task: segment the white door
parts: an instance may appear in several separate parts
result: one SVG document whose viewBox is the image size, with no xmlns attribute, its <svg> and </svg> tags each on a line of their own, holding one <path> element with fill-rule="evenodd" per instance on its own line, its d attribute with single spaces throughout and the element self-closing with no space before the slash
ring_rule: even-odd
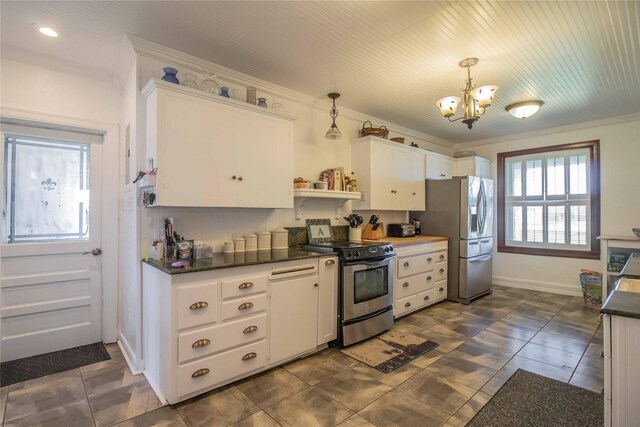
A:
<svg viewBox="0 0 640 427">
<path fill-rule="evenodd" d="M 5 192 L 3 203 L 3 239 L 1 247 L 0 358 L 2 362 L 101 341 L 102 288 L 101 281 L 101 218 L 100 205 L 102 137 L 97 135 L 87 135 L 39 129 L 13 134 L 11 126 L 3 125 L 3 163 L 2 187 Z"/>
</svg>

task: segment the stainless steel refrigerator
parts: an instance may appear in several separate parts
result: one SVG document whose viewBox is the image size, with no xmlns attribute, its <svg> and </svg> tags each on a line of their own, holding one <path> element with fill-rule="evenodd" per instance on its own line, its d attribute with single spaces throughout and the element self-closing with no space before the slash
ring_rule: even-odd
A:
<svg viewBox="0 0 640 427">
<path fill-rule="evenodd" d="M 443 180 L 426 180 L 426 210 L 422 212 L 411 212 L 409 217 L 421 220 L 422 235 L 445 236 L 449 238 L 448 277 L 448 294 L 447 299 L 467 304 L 474 299 L 491 292 L 492 282 L 493 216 L 493 180 L 472 176 L 464 176 Z"/>
</svg>

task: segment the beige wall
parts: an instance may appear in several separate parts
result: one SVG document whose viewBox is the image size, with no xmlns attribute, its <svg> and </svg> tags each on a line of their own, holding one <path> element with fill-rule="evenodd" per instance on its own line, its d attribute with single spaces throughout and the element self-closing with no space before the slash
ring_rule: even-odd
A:
<svg viewBox="0 0 640 427">
<path fill-rule="evenodd" d="M 465 144 L 463 148 L 476 151 L 478 155 L 490 159 L 492 163 L 492 174 L 495 179 L 497 153 L 523 149 L 599 139 L 601 151 L 601 235 L 621 235 L 632 236 L 631 227 L 640 227 L 640 119 L 637 115 L 628 121 L 610 124 L 603 121 L 571 126 L 571 128 L 555 129 L 533 135 L 514 135 L 508 138 L 478 143 Z M 601 262 L 596 260 L 586 260 L 500 253 L 495 253 L 493 271 L 495 284 L 513 285 L 560 292 L 581 293 L 578 275 L 581 268 L 588 268 L 601 271 Z"/>
</svg>

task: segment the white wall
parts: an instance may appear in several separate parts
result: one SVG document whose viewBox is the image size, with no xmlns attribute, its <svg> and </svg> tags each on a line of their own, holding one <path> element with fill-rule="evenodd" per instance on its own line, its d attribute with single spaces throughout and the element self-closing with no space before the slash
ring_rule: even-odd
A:
<svg viewBox="0 0 640 427">
<path fill-rule="evenodd" d="M 630 228 L 640 226 L 640 146 L 638 137 L 640 133 L 640 118 L 635 115 L 622 122 L 605 121 L 586 123 L 563 128 L 553 129 L 528 135 L 524 134 L 476 143 L 465 144 L 463 148 L 473 150 L 479 155 L 491 160 L 493 177 L 496 177 L 497 153 L 523 149 L 599 139 L 601 152 L 601 235 L 633 236 Z M 495 252 L 493 265 L 494 283 L 519 286 L 550 291 L 581 294 L 578 276 L 581 268 L 586 268 L 601 271 L 601 262 L 597 260 L 588 260 L 513 254 Z"/>
</svg>

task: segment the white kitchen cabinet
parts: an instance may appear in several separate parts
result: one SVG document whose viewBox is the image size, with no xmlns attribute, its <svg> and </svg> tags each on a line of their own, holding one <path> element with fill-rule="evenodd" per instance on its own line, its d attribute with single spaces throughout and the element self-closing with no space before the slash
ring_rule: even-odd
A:
<svg viewBox="0 0 640 427">
<path fill-rule="evenodd" d="M 317 268 L 310 270 L 304 270 L 297 272 L 287 273 L 286 277 L 272 276 L 270 287 L 270 312 L 269 345 L 270 363 L 278 363 L 309 352 L 316 349 L 318 324 L 318 304 L 319 280 Z"/>
<path fill-rule="evenodd" d="M 456 169 L 456 164 L 454 158 L 431 152 L 427 152 L 425 157 L 426 165 L 426 178 L 431 179 L 448 179 L 455 175 Z"/>
<path fill-rule="evenodd" d="M 322 261 L 322 269 L 318 269 L 318 258 L 305 259 L 223 269 L 170 275 L 148 264 L 143 264 L 143 350 L 145 366 L 144 375 L 162 402 L 173 404 L 325 347 L 328 340 L 335 339 L 337 311 L 337 257 L 324 257 Z"/>
<path fill-rule="evenodd" d="M 491 162 L 487 159 L 476 156 L 461 158 L 456 159 L 456 170 L 455 175 L 458 176 L 468 176 L 466 175 L 477 176 L 483 178 L 491 178 Z"/>
<path fill-rule="evenodd" d="M 396 247 L 397 255 L 396 275 L 394 279 L 394 316 L 397 318 L 442 300 L 447 297 L 447 274 L 448 242 L 423 243 Z"/>
<path fill-rule="evenodd" d="M 156 182 L 156 206 L 287 208 L 293 208 L 293 118 L 276 112 L 198 90 L 153 79 L 145 87 L 142 92 L 147 98 L 147 157 L 154 160 L 154 165 L 157 169 Z"/>
<path fill-rule="evenodd" d="M 637 426 L 640 419 L 640 407 L 639 403 L 640 389 L 640 366 L 637 362 L 640 357 L 640 319 L 613 315 L 606 315 L 603 322 L 604 338 L 604 361 L 605 365 L 604 386 L 605 416 L 605 426 L 626 427 L 632 427 Z"/>
<path fill-rule="evenodd" d="M 375 137 L 363 137 L 352 142 L 352 169 L 358 182 L 359 189 L 363 194 L 363 201 L 352 201 L 354 209 L 373 210 L 425 210 L 425 188 L 424 184 L 425 172 L 424 152 L 416 148 Z"/>
<path fill-rule="evenodd" d="M 319 259 L 319 278 L 318 317 L 317 345 L 323 345 L 337 338 L 338 290 L 338 257 L 328 257 Z"/>
</svg>

